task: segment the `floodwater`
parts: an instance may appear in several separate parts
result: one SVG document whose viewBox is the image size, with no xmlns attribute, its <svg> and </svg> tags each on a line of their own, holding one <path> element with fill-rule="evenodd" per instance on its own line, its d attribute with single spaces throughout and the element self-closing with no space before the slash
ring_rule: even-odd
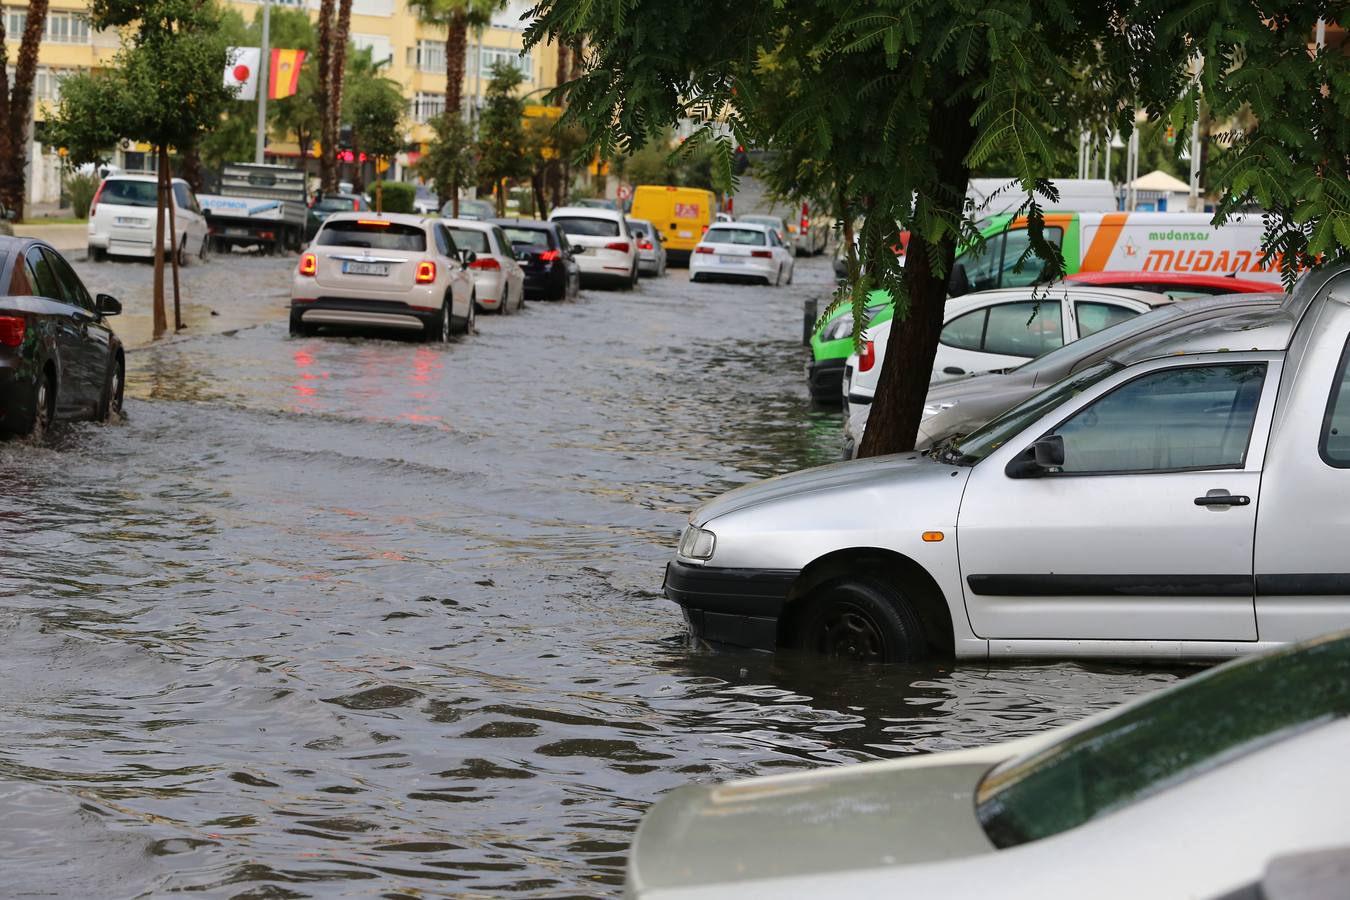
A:
<svg viewBox="0 0 1350 900">
<path fill-rule="evenodd" d="M 0 853 L 7 894 L 152 897 L 186 889 L 220 897 L 611 896 L 619 893 L 630 835 L 648 804 L 679 785 L 976 745 L 1035 733 L 1172 681 L 1177 673 L 1070 664 L 870 668 L 689 646 L 676 607 L 659 596 L 663 567 L 687 512 L 702 500 L 743 482 L 837 459 L 839 414 L 810 410 L 800 368 L 802 300 L 829 292 L 829 262 L 800 260 L 795 285 L 781 289 L 689 284 L 683 270 L 632 293 L 589 291 L 575 304 L 531 304 L 520 316 L 480 318 L 479 335 L 445 345 L 355 337 L 288 338 L 282 309 L 292 260 L 222 259 L 186 271 L 186 289 L 219 303 L 276 305 L 276 320 L 264 326 L 176 342 L 129 355 L 127 422 L 67 427 L 50 446 L 0 445 Z M 149 281 L 148 266 L 81 264 L 91 288 L 131 294 Z"/>
</svg>

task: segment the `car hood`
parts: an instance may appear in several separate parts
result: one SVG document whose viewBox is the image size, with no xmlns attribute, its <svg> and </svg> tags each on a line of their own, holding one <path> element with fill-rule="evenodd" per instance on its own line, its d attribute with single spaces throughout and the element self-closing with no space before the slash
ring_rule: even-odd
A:
<svg viewBox="0 0 1350 900">
<path fill-rule="evenodd" d="M 933 862 L 988 853 L 994 849 L 977 820 L 973 794 L 991 762 L 970 762 L 879 770 L 864 765 L 798 777 L 752 779 L 728 785 L 683 787 L 667 795 L 642 819 L 629 863 L 629 896 L 637 897 L 672 889 L 714 884 L 724 888 L 738 882 Z"/>
<path fill-rule="evenodd" d="M 895 486 L 898 478 L 925 480 L 952 471 L 952 466 L 939 463 L 918 453 L 904 453 L 843 462 L 782 475 L 732 490 L 706 503 L 691 514 L 690 521 L 699 526 L 715 518 L 788 498 L 799 499 L 804 495 L 827 491 L 865 491 L 874 486 Z"/>
</svg>

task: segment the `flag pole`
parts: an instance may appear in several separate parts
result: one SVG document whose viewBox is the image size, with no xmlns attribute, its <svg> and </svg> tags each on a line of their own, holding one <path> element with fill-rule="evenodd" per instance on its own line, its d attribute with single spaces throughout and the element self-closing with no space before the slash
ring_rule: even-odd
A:
<svg viewBox="0 0 1350 900">
<path fill-rule="evenodd" d="M 262 24 L 262 44 L 259 65 L 260 70 L 258 80 L 258 113 L 255 148 L 255 164 L 264 163 L 264 153 L 266 122 L 266 109 L 269 90 L 270 60 L 270 0 L 262 0 L 263 19 Z"/>
</svg>

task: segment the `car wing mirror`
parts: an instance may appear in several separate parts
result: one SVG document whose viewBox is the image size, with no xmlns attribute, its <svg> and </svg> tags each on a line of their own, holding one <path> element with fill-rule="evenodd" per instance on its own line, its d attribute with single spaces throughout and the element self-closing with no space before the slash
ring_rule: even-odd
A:
<svg viewBox="0 0 1350 900">
<path fill-rule="evenodd" d="M 1062 467 L 1065 462 L 1065 445 L 1061 435 L 1046 435 L 1039 439 L 1010 462 L 1005 469 L 1005 474 L 1011 478 L 1026 478 L 1039 477 L 1046 474 L 1051 470 Z"/>
<path fill-rule="evenodd" d="M 109 294 L 101 293 L 96 296 L 96 308 L 100 315 L 105 316 L 119 315 L 122 311 L 122 306 L 119 300 Z"/>
<path fill-rule="evenodd" d="M 476 252 L 469 249 L 464 249 L 460 251 L 462 263 L 466 266 L 470 265 L 477 260 L 477 256 Z"/>
<path fill-rule="evenodd" d="M 575 244 L 570 247 L 569 251 L 572 255 L 576 255 L 584 253 L 584 247 Z"/>
</svg>

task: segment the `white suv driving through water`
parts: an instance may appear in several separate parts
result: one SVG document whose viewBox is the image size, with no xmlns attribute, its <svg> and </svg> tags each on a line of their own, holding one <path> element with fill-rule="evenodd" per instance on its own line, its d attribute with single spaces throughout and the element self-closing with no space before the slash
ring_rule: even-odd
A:
<svg viewBox="0 0 1350 900">
<path fill-rule="evenodd" d="M 108 255 L 153 258 L 156 229 L 155 215 L 158 176 L 153 174 L 110 174 L 99 187 L 90 205 L 88 225 L 88 256 L 97 261 Z M 178 252 L 180 263 L 184 264 L 193 256 L 204 258 L 207 250 L 208 229 L 206 219 L 192 191 L 185 180 L 176 178 L 172 182 L 176 236 L 170 228 L 169 213 L 165 211 L 165 252 Z"/>
</svg>

